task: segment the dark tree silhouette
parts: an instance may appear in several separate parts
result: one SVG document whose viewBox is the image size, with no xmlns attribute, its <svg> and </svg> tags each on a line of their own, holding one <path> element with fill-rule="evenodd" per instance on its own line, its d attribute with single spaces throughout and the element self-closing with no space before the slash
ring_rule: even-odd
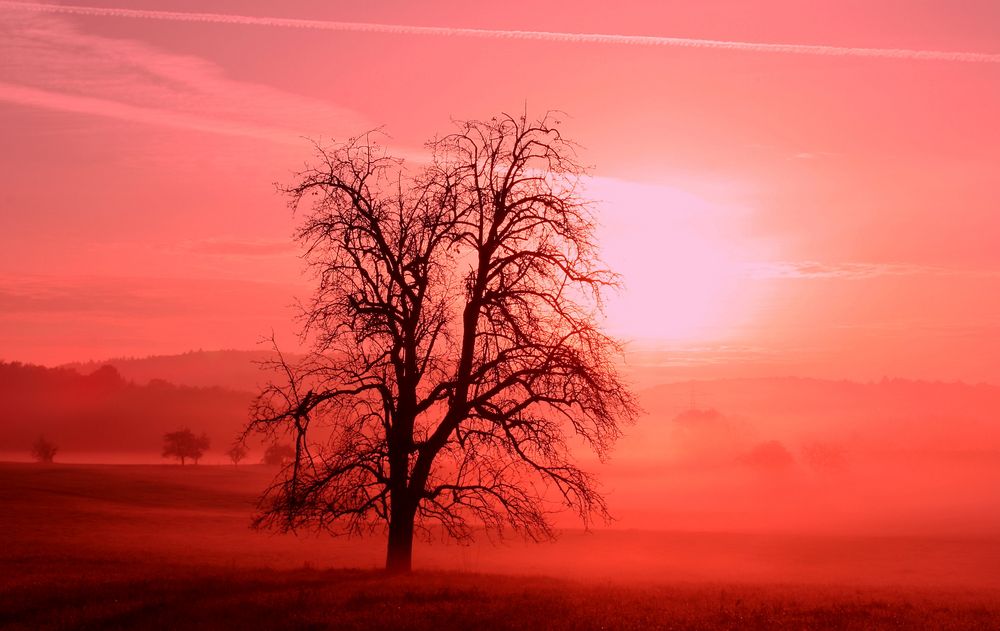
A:
<svg viewBox="0 0 1000 631">
<path fill-rule="evenodd" d="M 199 436 L 195 435 L 190 429 L 185 428 L 165 434 L 162 456 L 166 458 L 170 457 L 178 459 L 183 466 L 187 459 L 192 459 L 196 465 L 210 445 L 208 435 L 203 433 Z"/>
<path fill-rule="evenodd" d="M 231 446 L 231 448 L 227 451 L 227 455 L 236 467 L 241 461 L 245 459 L 248 454 L 248 450 L 242 442 L 237 442 Z"/>
<path fill-rule="evenodd" d="M 31 455 L 37 462 L 44 463 L 52 463 L 58 450 L 57 446 L 49 441 L 41 435 L 32 446 L 31 451 Z"/>
<path fill-rule="evenodd" d="M 281 466 L 291 461 L 296 455 L 295 449 L 290 444 L 275 442 L 268 446 L 262 459 L 262 464 L 273 466 Z"/>
<path fill-rule="evenodd" d="M 499 532 L 510 527 L 535 540 L 553 536 L 550 512 L 573 508 L 586 524 L 609 515 L 592 476 L 573 463 L 574 445 L 588 445 L 603 459 L 637 409 L 632 395 L 620 380 L 614 363 L 621 347 L 598 328 L 601 291 L 617 282 L 597 257 L 591 208 L 581 191 L 582 169 L 552 114 L 537 120 L 506 115 L 488 120 L 457 123 L 457 131 L 428 142 L 429 164 L 410 171 L 368 135 L 331 147 L 317 147 L 319 161 L 284 189 L 294 210 L 312 202 L 296 235 L 319 286 L 303 308 L 304 336 L 313 352 L 294 364 L 279 357 L 272 367 L 282 376 L 259 395 L 247 430 L 294 438 L 295 456 L 262 499 L 257 524 L 286 530 L 307 526 L 354 534 L 386 526 L 388 531 L 387 570 L 410 570 L 414 531 L 438 523 L 455 538 L 467 538 L 480 526 Z"/>
</svg>

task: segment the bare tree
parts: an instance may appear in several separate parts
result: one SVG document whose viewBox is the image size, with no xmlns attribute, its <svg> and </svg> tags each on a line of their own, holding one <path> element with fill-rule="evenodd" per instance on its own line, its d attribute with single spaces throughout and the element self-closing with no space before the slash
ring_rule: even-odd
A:
<svg viewBox="0 0 1000 631">
<path fill-rule="evenodd" d="M 227 455 L 235 466 L 238 466 L 241 461 L 245 459 L 248 454 L 248 451 L 245 445 L 241 442 L 235 442 L 227 452 Z"/>
<path fill-rule="evenodd" d="M 53 462 L 58 449 L 56 445 L 47 440 L 44 436 L 40 436 L 31 447 L 31 455 L 37 462 L 49 464 Z"/>
<path fill-rule="evenodd" d="M 551 114 L 536 120 L 505 115 L 488 120 L 457 123 L 457 131 L 428 142 L 429 164 L 410 171 L 368 135 L 331 147 L 317 147 L 319 163 L 298 175 L 295 184 L 284 189 L 294 210 L 311 201 L 297 235 L 318 286 L 303 310 L 304 336 L 313 352 L 294 364 L 279 357 L 273 366 L 282 376 L 259 395 L 247 430 L 294 438 L 295 456 L 262 499 L 257 524 L 285 529 L 316 527 L 335 532 L 361 533 L 388 526 L 387 570 L 410 570 L 414 531 L 439 523 L 451 537 L 469 538 L 480 525 L 498 532 L 511 527 L 536 540 L 553 536 L 550 512 L 569 507 L 588 525 L 594 517 L 607 518 L 606 505 L 593 477 L 573 462 L 574 443 L 589 445 L 602 460 L 638 408 L 614 366 L 621 347 L 598 328 L 602 290 L 617 283 L 597 257 L 591 208 L 581 191 L 582 168 Z"/>
<path fill-rule="evenodd" d="M 171 457 L 180 460 L 181 465 L 186 464 L 186 459 L 192 459 L 196 465 L 210 445 L 208 434 L 195 435 L 188 427 L 179 430 L 165 434 L 162 457 Z"/>
</svg>

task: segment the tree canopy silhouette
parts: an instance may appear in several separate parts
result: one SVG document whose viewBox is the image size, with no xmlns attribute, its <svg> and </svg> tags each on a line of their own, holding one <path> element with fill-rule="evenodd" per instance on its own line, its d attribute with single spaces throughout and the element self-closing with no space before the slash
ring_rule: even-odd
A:
<svg viewBox="0 0 1000 631">
<path fill-rule="evenodd" d="M 31 455 L 37 462 L 44 463 L 53 463 L 58 447 L 53 443 L 49 441 L 43 436 L 40 436 L 33 444 L 31 450 Z"/>
<path fill-rule="evenodd" d="M 238 441 L 230 447 L 226 454 L 232 462 L 234 466 L 238 466 L 240 462 L 246 458 L 248 454 L 248 450 L 242 441 Z"/>
<path fill-rule="evenodd" d="M 281 376 L 258 396 L 247 431 L 292 436 L 296 453 L 261 501 L 257 525 L 289 529 L 313 527 L 354 534 L 388 526 L 387 570 L 410 570 L 414 531 L 439 524 L 455 538 L 469 538 L 476 527 L 517 530 L 535 540 L 552 536 L 551 512 L 573 508 L 586 524 L 609 515 L 592 476 L 573 462 L 577 443 L 588 445 L 602 460 L 638 408 L 614 366 L 621 347 L 599 328 L 602 291 L 618 282 L 598 258 L 591 205 L 584 196 L 575 145 L 563 137 L 553 114 L 535 120 L 504 115 L 485 121 L 458 122 L 456 131 L 427 142 L 427 161 L 415 170 L 388 154 L 372 134 L 318 149 L 318 161 L 282 190 L 304 216 L 296 235 L 317 283 L 313 297 L 303 305 L 303 336 L 312 351 L 295 363 L 280 357 L 273 366 Z"/>
<path fill-rule="evenodd" d="M 285 464 L 296 456 L 295 449 L 289 444 L 274 442 L 267 447 L 262 459 L 262 464 L 273 466 L 280 466 Z"/>
<path fill-rule="evenodd" d="M 178 459 L 183 466 L 187 459 L 192 459 L 196 465 L 210 445 L 210 440 L 207 434 L 195 435 L 188 427 L 165 434 L 162 457 L 170 457 Z"/>
</svg>

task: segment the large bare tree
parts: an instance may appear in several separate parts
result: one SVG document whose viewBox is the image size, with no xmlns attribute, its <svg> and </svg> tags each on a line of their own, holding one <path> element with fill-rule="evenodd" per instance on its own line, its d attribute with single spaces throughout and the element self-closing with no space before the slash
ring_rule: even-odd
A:
<svg viewBox="0 0 1000 631">
<path fill-rule="evenodd" d="M 602 458 L 637 412 L 633 397 L 614 367 L 621 348 L 599 328 L 601 291 L 617 282 L 597 257 L 591 206 L 580 189 L 585 172 L 551 114 L 536 120 L 505 115 L 488 120 L 457 123 L 457 130 L 427 143 L 428 158 L 412 169 L 386 153 L 371 134 L 331 147 L 317 147 L 318 161 L 283 189 L 303 217 L 297 237 L 318 283 L 314 294 L 303 306 L 304 334 L 312 352 L 294 363 L 280 358 L 273 366 L 281 376 L 259 395 L 247 430 L 293 437 L 296 455 L 262 499 L 257 525 L 289 530 L 307 526 L 356 534 L 388 526 L 387 570 L 410 570 L 415 529 L 440 524 L 450 536 L 468 539 L 476 528 L 515 529 L 536 540 L 552 536 L 551 512 L 570 507 L 586 522 L 608 514 L 593 477 L 573 462 L 576 447 L 587 444 Z"/>
</svg>

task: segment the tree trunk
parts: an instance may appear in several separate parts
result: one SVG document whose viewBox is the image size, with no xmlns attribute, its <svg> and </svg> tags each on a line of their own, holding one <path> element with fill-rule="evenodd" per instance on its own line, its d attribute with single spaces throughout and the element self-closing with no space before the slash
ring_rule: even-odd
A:
<svg viewBox="0 0 1000 631">
<path fill-rule="evenodd" d="M 414 507 L 410 507 L 410 502 L 400 502 L 393 505 L 390 517 L 386 563 L 386 571 L 394 573 L 406 573 L 412 569 L 412 555 L 415 512 Z"/>
</svg>

